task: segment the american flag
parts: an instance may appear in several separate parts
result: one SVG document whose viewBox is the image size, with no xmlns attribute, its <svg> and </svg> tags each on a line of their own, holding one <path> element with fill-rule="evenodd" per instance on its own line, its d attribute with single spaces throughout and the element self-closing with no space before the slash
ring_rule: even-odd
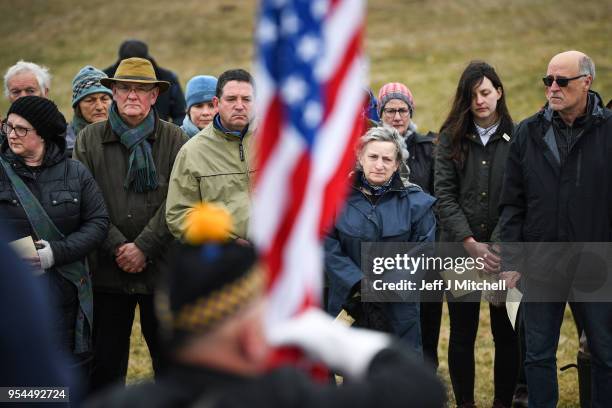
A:
<svg viewBox="0 0 612 408">
<path fill-rule="evenodd" d="M 354 146 L 363 129 L 362 113 L 365 97 L 365 64 L 362 52 L 362 38 L 365 15 L 363 0 L 264 0 L 261 5 L 259 22 L 256 31 L 258 50 L 256 73 L 258 109 L 261 121 L 256 138 L 258 151 L 257 178 L 253 199 L 251 226 L 254 241 L 269 268 L 269 299 L 267 323 L 271 325 L 295 315 L 309 306 L 319 304 L 323 279 L 323 260 L 322 237 L 331 220 L 335 209 L 344 198 L 349 182 L 348 175 L 354 163 Z"/>
</svg>

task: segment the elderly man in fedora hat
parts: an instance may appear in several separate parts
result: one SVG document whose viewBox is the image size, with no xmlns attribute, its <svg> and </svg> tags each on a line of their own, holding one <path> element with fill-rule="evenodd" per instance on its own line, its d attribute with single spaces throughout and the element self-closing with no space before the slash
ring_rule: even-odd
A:
<svg viewBox="0 0 612 408">
<path fill-rule="evenodd" d="M 94 290 L 94 360 L 91 382 L 92 391 L 114 382 L 125 381 L 128 360 L 130 336 L 136 305 L 139 305 L 142 332 L 149 348 L 154 368 L 158 366 L 157 323 L 153 310 L 153 293 L 160 262 L 171 237 L 165 222 L 165 206 L 169 177 L 177 153 L 188 138 L 176 125 L 160 120 L 153 107 L 159 94 L 167 90 L 170 83 L 157 80 L 153 67 L 147 59 L 129 58 L 121 62 L 112 78 L 101 78 L 100 83 L 112 90 L 113 99 L 108 120 L 95 123 L 87 127 L 78 135 L 73 155 L 90 169 L 103 193 L 111 220 L 109 232 L 104 243 L 92 256 L 91 262 Z"/>
</svg>

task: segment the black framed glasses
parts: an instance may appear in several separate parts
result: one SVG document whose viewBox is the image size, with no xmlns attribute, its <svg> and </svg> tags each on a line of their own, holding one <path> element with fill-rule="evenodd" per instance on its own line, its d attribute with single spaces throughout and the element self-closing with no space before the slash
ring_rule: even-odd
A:
<svg viewBox="0 0 612 408">
<path fill-rule="evenodd" d="M 390 118 L 396 117 L 394 116 L 398 113 L 399 113 L 401 117 L 405 117 L 409 114 L 409 109 L 403 108 L 397 109 L 389 108 L 385 108 L 384 110 L 383 108 L 383 113 Z"/>
<path fill-rule="evenodd" d="M 545 86 L 548 87 L 552 86 L 553 82 L 556 82 L 559 87 L 564 87 L 568 86 L 569 82 L 576 79 L 587 76 L 586 74 L 582 74 L 577 76 L 569 78 L 561 77 L 554 77 L 551 75 L 542 78 L 542 80 Z"/>
<path fill-rule="evenodd" d="M 8 137 L 12 131 L 15 131 L 15 133 L 18 137 L 22 138 L 26 136 L 28 132 L 36 129 L 32 128 L 27 128 L 19 126 L 17 126 L 13 127 L 13 126 L 5 122 L 6 123 L 2 123 L 1 128 L 2 132 Z"/>
</svg>

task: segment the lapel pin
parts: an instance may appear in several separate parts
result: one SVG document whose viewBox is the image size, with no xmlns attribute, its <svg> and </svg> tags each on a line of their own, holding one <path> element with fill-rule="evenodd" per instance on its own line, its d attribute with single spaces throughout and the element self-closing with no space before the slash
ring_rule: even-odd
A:
<svg viewBox="0 0 612 408">
<path fill-rule="evenodd" d="M 504 137 L 502 138 L 508 142 L 510 141 L 510 136 L 508 136 L 505 132 L 502 137 Z"/>
</svg>

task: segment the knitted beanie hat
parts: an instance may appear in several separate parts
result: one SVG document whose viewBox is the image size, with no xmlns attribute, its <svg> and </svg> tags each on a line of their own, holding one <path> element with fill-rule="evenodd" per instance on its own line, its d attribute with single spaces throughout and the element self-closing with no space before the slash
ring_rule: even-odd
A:
<svg viewBox="0 0 612 408">
<path fill-rule="evenodd" d="M 80 70 L 74 78 L 72 82 L 72 89 L 73 93 L 72 100 L 72 107 L 75 108 L 79 101 L 88 95 L 96 93 L 104 93 L 110 95 L 112 98 L 112 91 L 109 89 L 101 85 L 100 80 L 102 78 L 107 78 L 106 74 L 92 66 L 88 65 Z"/>
<path fill-rule="evenodd" d="M 165 268 L 165 287 L 161 289 L 155 302 L 163 334 L 171 343 L 178 344 L 192 335 L 206 333 L 238 313 L 244 307 L 263 294 L 264 288 L 264 277 L 262 269 L 256 266 L 258 258 L 254 247 L 241 245 L 229 239 L 233 222 L 229 213 L 224 207 L 208 203 L 201 203 L 196 205 L 186 218 L 184 228 L 184 242 L 176 242 L 169 252 Z"/>
<path fill-rule="evenodd" d="M 55 141 L 54 139 L 63 138 L 67 125 L 64 117 L 55 104 L 51 100 L 37 96 L 26 96 L 18 99 L 11 105 L 7 113 L 7 118 L 11 113 L 16 114 L 24 118 L 33 126 L 36 131 L 44 140 Z"/>
<path fill-rule="evenodd" d="M 206 75 L 198 75 L 189 80 L 186 86 L 186 96 L 187 111 L 192 106 L 199 103 L 211 101 L 215 95 L 217 80 L 215 77 Z"/>
<path fill-rule="evenodd" d="M 382 112 L 387 102 L 393 99 L 398 99 L 404 101 L 408 106 L 410 113 L 411 118 L 414 111 L 415 105 L 412 93 L 405 84 L 394 82 L 396 83 L 388 83 L 382 86 L 379 91 L 378 100 L 379 105 L 378 106 L 379 111 L 378 112 L 382 118 Z"/>
</svg>

